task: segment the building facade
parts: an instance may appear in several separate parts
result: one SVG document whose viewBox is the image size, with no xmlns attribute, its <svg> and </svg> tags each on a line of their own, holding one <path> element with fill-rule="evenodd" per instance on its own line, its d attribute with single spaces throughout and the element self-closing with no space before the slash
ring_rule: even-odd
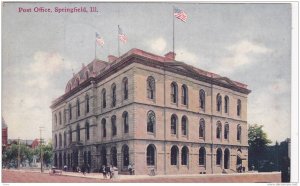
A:
<svg viewBox="0 0 300 186">
<path fill-rule="evenodd" d="M 162 57 L 137 49 L 132 49 L 119 58 L 110 55 L 107 62 L 95 60 L 80 70 L 66 85 L 65 94 L 53 101 L 51 106 L 53 118 L 54 165 L 61 168 L 65 165 L 72 169 L 83 164 L 89 164 L 92 170 L 97 171 L 104 164 L 111 164 L 118 167 L 119 172 L 126 171 L 129 164 L 133 164 L 136 174 L 148 174 L 150 170 L 154 170 L 157 174 L 206 174 L 228 172 L 236 172 L 236 168 L 239 163 L 247 169 L 248 165 L 247 109 L 247 96 L 250 92 L 246 85 L 194 67 L 175 60 L 175 54 L 171 52 Z"/>
<path fill-rule="evenodd" d="M 3 117 L 2 118 L 2 150 L 3 150 L 7 147 L 8 143 L 8 127 Z"/>
</svg>

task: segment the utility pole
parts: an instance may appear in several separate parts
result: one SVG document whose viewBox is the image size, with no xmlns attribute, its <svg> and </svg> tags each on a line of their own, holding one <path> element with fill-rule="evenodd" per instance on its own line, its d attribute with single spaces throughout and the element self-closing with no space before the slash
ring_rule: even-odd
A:
<svg viewBox="0 0 300 186">
<path fill-rule="evenodd" d="M 42 145 L 43 141 L 42 136 L 42 129 L 45 127 L 40 127 L 40 145 L 39 143 L 40 147 L 40 158 L 41 168 L 41 172 L 43 172 L 43 154 Z"/>
<path fill-rule="evenodd" d="M 20 166 L 20 138 L 18 138 L 18 166 L 17 164 L 19 170 Z"/>
</svg>

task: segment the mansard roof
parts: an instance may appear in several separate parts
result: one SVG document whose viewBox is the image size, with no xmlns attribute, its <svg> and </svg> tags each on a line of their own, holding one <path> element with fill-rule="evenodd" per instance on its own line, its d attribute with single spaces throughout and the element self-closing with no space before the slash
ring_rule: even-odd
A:
<svg viewBox="0 0 300 186">
<path fill-rule="evenodd" d="M 247 89 L 247 85 L 236 81 L 230 80 L 229 78 L 220 76 L 220 75 L 203 70 L 187 64 L 183 62 L 177 61 L 174 59 L 176 54 L 170 52 L 163 56 L 156 55 L 139 49 L 133 48 L 123 55 L 119 57 L 109 56 L 109 62 L 104 61 L 96 59 L 87 65 L 82 65 L 82 69 L 71 78 L 66 85 L 65 94 L 53 101 L 51 108 L 55 107 L 59 103 L 75 93 L 79 91 L 83 88 L 91 84 L 91 81 L 98 82 L 104 79 L 128 65 L 132 63 L 138 63 L 149 66 L 162 69 L 196 79 L 202 81 L 234 90 L 248 95 L 251 91 Z"/>
</svg>

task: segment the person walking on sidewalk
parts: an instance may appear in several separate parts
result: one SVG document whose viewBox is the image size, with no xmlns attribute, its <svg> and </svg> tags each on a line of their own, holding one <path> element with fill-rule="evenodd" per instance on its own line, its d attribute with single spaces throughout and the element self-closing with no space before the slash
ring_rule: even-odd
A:
<svg viewBox="0 0 300 186">
<path fill-rule="evenodd" d="M 107 177 L 106 172 L 107 174 L 106 170 L 106 166 L 104 165 L 103 164 L 102 169 L 103 178 L 106 179 Z"/>
<path fill-rule="evenodd" d="M 109 177 L 110 179 L 111 175 L 110 168 L 108 165 L 105 167 L 105 171 L 108 178 Z"/>
<path fill-rule="evenodd" d="M 86 168 L 85 164 L 83 164 L 81 170 L 84 176 L 86 173 Z"/>
<path fill-rule="evenodd" d="M 112 164 L 110 167 L 110 178 L 111 180 L 114 176 L 114 168 Z"/>
</svg>

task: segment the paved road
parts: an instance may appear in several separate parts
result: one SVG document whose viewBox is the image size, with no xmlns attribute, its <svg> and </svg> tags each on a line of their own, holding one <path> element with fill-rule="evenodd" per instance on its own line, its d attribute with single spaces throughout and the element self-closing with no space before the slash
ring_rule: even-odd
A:
<svg viewBox="0 0 300 186">
<path fill-rule="evenodd" d="M 94 173 L 88 174 L 84 176 L 80 173 L 72 173 L 64 172 L 63 175 L 50 175 L 47 173 L 34 172 L 30 171 L 18 170 L 2 170 L 2 183 L 60 183 L 108 183 L 110 182 L 131 183 L 135 182 L 140 183 L 197 183 L 215 183 L 228 182 L 226 183 L 237 182 L 280 182 L 280 173 L 247 174 L 215 175 L 193 175 L 195 176 L 187 175 L 171 175 L 167 176 L 159 175 L 151 177 L 146 175 L 142 176 L 127 175 L 123 175 L 118 179 L 103 179 L 102 174 L 98 173 Z"/>
<path fill-rule="evenodd" d="M 102 178 L 102 174 L 88 174 L 85 176 L 79 173 L 71 173 L 68 175 L 50 175 L 46 173 L 33 172 L 29 171 L 6 170 L 2 170 L 2 182 L 5 183 L 48 183 L 46 182 L 53 183 L 99 183 L 120 182 L 125 183 L 125 182 L 129 183 L 136 182 L 150 183 L 167 182 L 173 183 L 174 182 L 209 182 L 213 180 L 209 179 L 205 180 L 197 178 L 181 178 L 175 177 L 171 178 L 153 177 L 143 178 L 143 177 L 131 179 L 132 178 L 120 179 L 113 179 L 111 180 Z M 66 174 L 68 173 L 63 173 Z"/>
</svg>

